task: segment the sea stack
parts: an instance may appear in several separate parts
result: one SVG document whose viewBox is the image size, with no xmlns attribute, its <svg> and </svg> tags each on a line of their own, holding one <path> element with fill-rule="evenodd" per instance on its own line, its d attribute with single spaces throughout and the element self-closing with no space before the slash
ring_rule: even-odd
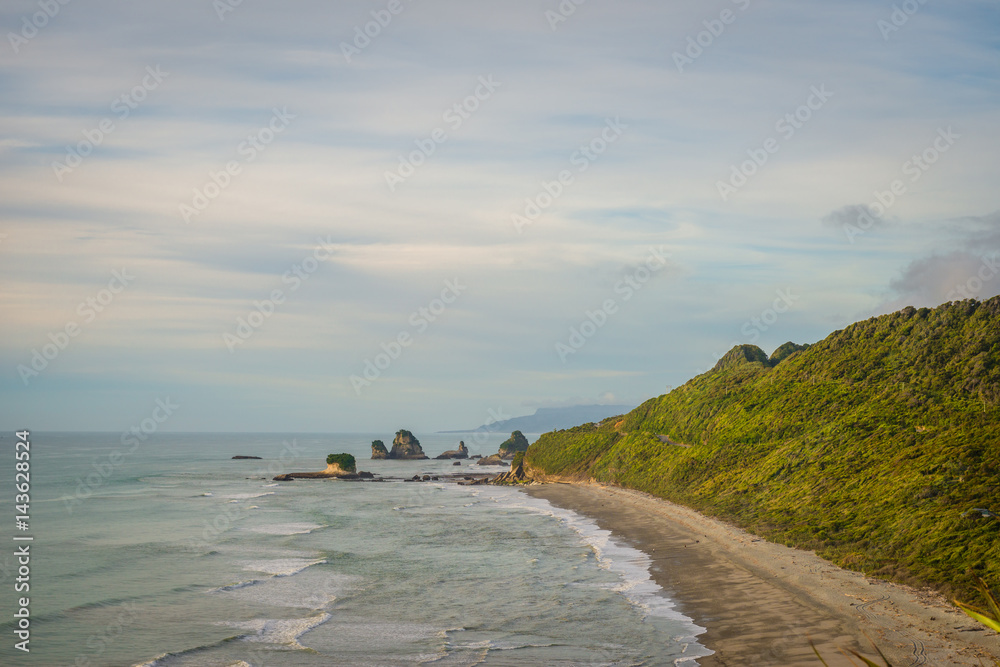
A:
<svg viewBox="0 0 1000 667">
<path fill-rule="evenodd" d="M 499 446 L 498 455 L 505 460 L 512 460 L 517 452 L 526 452 L 529 446 L 529 442 L 519 429 L 512 432 L 511 437 Z"/>
<path fill-rule="evenodd" d="M 404 429 L 397 432 L 393 441 L 393 447 L 389 454 L 388 458 L 393 459 L 416 460 L 421 460 L 428 459 L 422 449 L 418 439 L 410 432 Z"/>
<path fill-rule="evenodd" d="M 386 459 L 390 458 L 389 453 L 382 440 L 374 440 L 372 443 L 372 454 L 371 458 L 374 460 Z"/>
<path fill-rule="evenodd" d="M 436 459 L 465 459 L 469 457 L 469 450 L 465 445 L 464 441 L 460 441 L 458 450 L 450 450 L 443 453 L 436 457 Z"/>
</svg>

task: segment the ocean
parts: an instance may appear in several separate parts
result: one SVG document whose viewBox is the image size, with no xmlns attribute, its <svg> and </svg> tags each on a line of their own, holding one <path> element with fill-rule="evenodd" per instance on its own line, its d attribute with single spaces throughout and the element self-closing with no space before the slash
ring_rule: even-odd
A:
<svg viewBox="0 0 1000 667">
<path fill-rule="evenodd" d="M 52 666 L 234 667 L 360 665 L 682 665 L 709 653 L 695 638 L 703 630 L 682 614 L 650 577 L 648 556 L 612 538 L 590 520 L 512 488 L 429 482 L 356 483 L 327 480 L 270 481 L 277 473 L 323 470 L 328 453 L 350 452 L 358 458 L 358 469 L 403 479 L 418 474 L 450 474 L 470 467 L 467 461 L 370 461 L 370 442 L 378 437 L 391 446 L 392 434 L 154 434 L 144 441 L 115 434 L 32 433 L 30 531 L 20 532 L 13 527 L 14 484 L 5 482 L 0 497 L 9 510 L 7 546 L 0 554 L 0 664 Z M 431 457 L 465 440 L 474 454 L 494 453 L 503 436 L 417 435 Z M 15 534 L 31 536 L 30 593 L 15 593 Z M 15 649 L 15 603 L 20 596 L 30 596 L 30 654 Z M 0 441 L 13 476 L 15 435 L 4 432 Z M 261 456 L 262 460 L 232 460 L 233 455 Z"/>
</svg>

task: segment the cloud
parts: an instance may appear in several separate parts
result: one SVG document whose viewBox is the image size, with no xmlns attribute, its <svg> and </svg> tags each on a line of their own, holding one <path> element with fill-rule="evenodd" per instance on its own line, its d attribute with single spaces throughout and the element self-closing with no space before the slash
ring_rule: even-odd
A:
<svg viewBox="0 0 1000 667">
<path fill-rule="evenodd" d="M 915 260 L 906 266 L 899 277 L 891 281 L 889 286 L 893 296 L 880 307 L 879 312 L 891 312 L 909 305 L 920 307 L 933 307 L 946 302 L 968 299 L 983 300 L 1000 294 L 1000 253 L 977 254 L 960 249 L 949 253 L 932 255 Z"/>
<path fill-rule="evenodd" d="M 885 218 L 878 215 L 867 205 L 860 204 L 842 206 L 821 218 L 821 224 L 825 226 L 838 229 L 847 227 L 849 225 L 860 230 L 878 229 L 891 223 Z"/>
<path fill-rule="evenodd" d="M 827 335 L 832 312 L 854 314 L 885 299 L 934 302 L 977 271 L 983 248 L 1000 249 L 998 217 L 962 218 L 995 207 L 994 169 L 1000 138 L 993 130 L 1000 99 L 987 83 L 996 50 L 989 23 L 958 7 L 927 8 L 886 46 L 875 25 L 886 12 L 860 0 L 817 6 L 785 0 L 753 4 L 681 74 L 670 57 L 719 14 L 698 2 L 585 4 L 553 31 L 538 2 L 460 3 L 426 0 L 412 4 L 348 63 L 339 46 L 371 19 L 371 2 L 242 3 L 222 21 L 205 0 L 142 4 L 122 13 L 117 2 L 95 0 L 84 13 L 69 8 L 17 53 L 0 51 L 0 74 L 7 94 L 0 100 L 0 201 L 4 328 L 0 353 L 11 388 L 0 400 L 24 420 L 55 429 L 130 423 L 128 396 L 169 386 L 186 406 L 187 429 L 381 430 L 388 411 L 421 427 L 481 420 L 487 406 L 531 400 L 556 404 L 639 401 L 683 382 L 717 350 L 726 350 L 744 321 L 792 286 L 802 305 L 773 328 L 771 344 Z M 816 242 L 815 220 L 836 229 L 869 214 L 879 228 L 892 225 L 862 204 L 902 175 L 901 166 L 932 141 L 944 118 L 966 139 L 919 178 L 891 208 L 908 233 L 873 234 L 851 248 Z M 14 370 L 123 266 L 136 273 L 137 281 L 25 393 Z M 440 294 L 444 280 L 457 278 L 470 288 L 358 401 L 347 380 Z M 715 187 L 821 84 L 836 93 L 829 105 L 787 139 L 739 194 L 722 203 Z M 564 366 L 552 346 L 610 297 L 622 308 L 572 363 Z M 229 354 L 221 336 L 278 288 L 289 298 L 238 353 Z M 448 136 L 405 183 L 390 192 L 384 176 L 439 128 Z M 303 261 L 318 238 L 332 238 L 338 252 L 293 293 L 284 275 Z M 631 299 L 615 287 L 662 244 L 672 262 Z M 574 179 L 519 236 L 510 217 L 551 188 L 563 169 Z M 189 224 L 178 207 L 209 187 L 232 159 L 241 170 Z M 285 106 L 295 120 L 251 160 L 239 148 Z M 443 118 L 490 74 L 503 85 L 456 127 Z M 124 115 L 111 108 L 158 64 L 170 75 Z M 24 0 L 0 8 L 5 23 L 15 27 L 37 4 Z M 606 119 L 620 116 L 627 129 L 613 145 L 598 140 Z M 89 153 L 61 182 L 52 167 L 73 151 Z M 106 117 L 115 125 L 93 148 L 88 143 Z M 905 267 L 888 289 L 892 267 Z M 601 153 L 580 163 L 583 148 Z"/>
<path fill-rule="evenodd" d="M 1000 251 L 1000 211 L 982 216 L 972 216 L 964 218 L 960 221 L 959 233 L 966 235 L 965 247 L 970 251 L 982 253 Z"/>
</svg>

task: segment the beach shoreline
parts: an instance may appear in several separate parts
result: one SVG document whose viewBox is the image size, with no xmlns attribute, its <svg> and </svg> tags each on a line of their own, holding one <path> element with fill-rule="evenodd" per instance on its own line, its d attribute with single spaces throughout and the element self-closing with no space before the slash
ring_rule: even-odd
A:
<svg viewBox="0 0 1000 667">
<path fill-rule="evenodd" d="M 811 639 L 830 667 L 853 664 L 840 651 L 853 649 L 881 664 L 868 636 L 894 665 L 990 665 L 1000 658 L 1000 637 L 974 622 L 937 594 L 870 578 L 861 573 L 844 570 L 810 552 L 775 544 L 728 524 L 641 492 L 589 483 L 551 483 L 524 487 L 528 494 L 594 519 L 604 529 L 650 556 L 652 576 L 683 613 L 708 630 L 697 639 L 716 653 L 696 662 L 703 667 L 746 665 L 820 665 L 809 643 Z"/>
</svg>

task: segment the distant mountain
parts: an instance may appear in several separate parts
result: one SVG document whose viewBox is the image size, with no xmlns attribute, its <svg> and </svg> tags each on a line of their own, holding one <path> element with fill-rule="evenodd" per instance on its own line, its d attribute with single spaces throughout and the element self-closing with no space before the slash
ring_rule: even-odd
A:
<svg viewBox="0 0 1000 667">
<path fill-rule="evenodd" d="M 584 423 L 599 422 L 609 417 L 625 414 L 635 407 L 628 405 L 580 405 L 560 408 L 540 408 L 532 415 L 519 417 L 481 426 L 477 428 L 449 431 L 442 431 L 438 433 L 468 433 L 484 431 L 488 432 L 507 433 L 517 430 L 527 433 L 545 433 L 551 431 L 565 429 Z"/>
<path fill-rule="evenodd" d="M 525 472 L 619 485 L 645 491 L 737 524 L 777 542 L 811 549 L 840 565 L 897 581 L 935 585 L 948 593 L 977 594 L 972 574 L 1000 583 L 1000 414 L 1000 296 L 984 301 L 951 302 L 934 309 L 912 307 L 856 323 L 811 346 L 785 344 L 769 357 L 753 345 L 736 346 L 711 370 L 666 394 L 649 400 L 617 422 L 587 425 L 544 435 L 528 448 L 524 461 Z"/>
</svg>

